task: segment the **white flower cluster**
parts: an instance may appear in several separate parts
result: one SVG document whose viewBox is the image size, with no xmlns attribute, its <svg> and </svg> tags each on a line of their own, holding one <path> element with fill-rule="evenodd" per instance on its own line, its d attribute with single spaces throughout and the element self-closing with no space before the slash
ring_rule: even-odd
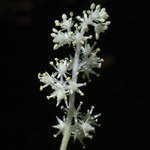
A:
<svg viewBox="0 0 150 150">
<path fill-rule="evenodd" d="M 56 50 L 62 46 L 66 44 L 69 44 L 69 47 L 72 43 L 74 47 L 78 42 L 84 45 L 88 38 L 89 39 L 93 38 L 93 36 L 92 35 L 88 36 L 84 36 L 85 32 L 89 32 L 88 31 L 90 25 L 94 27 L 96 41 L 97 39 L 98 41 L 100 33 L 103 32 L 108 29 L 108 24 L 109 26 L 111 22 L 110 21 L 106 21 L 109 16 L 107 13 L 105 8 L 102 8 L 102 10 L 100 5 L 97 5 L 97 6 L 93 3 L 90 8 L 91 8 L 91 10 L 85 11 L 83 11 L 83 17 L 79 16 L 76 17 L 79 22 L 79 26 L 76 22 L 74 25 L 73 18 L 73 12 L 70 12 L 70 18 L 67 18 L 67 15 L 65 14 L 62 15 L 62 21 L 60 22 L 59 20 L 55 20 L 55 24 L 57 28 L 58 26 L 62 29 L 58 30 L 54 28 L 52 29 L 53 33 L 51 33 L 51 36 L 54 38 L 53 41 L 55 43 L 54 48 L 54 50 Z M 72 29 L 74 29 L 73 26 L 75 27 L 75 31 L 73 33 Z"/>
<path fill-rule="evenodd" d="M 71 12 L 69 17 L 65 14 L 62 15 L 62 21 L 55 20 L 55 25 L 61 29 L 52 28 L 51 36 L 53 39 L 54 45 L 53 49 L 56 50 L 62 47 L 66 44 L 70 46 L 72 45 L 75 52 L 74 57 L 70 55 L 70 58 L 66 58 L 62 59 L 55 58 L 55 60 L 50 62 L 49 64 L 54 67 L 55 71 L 49 75 L 48 71 L 42 74 L 40 72 L 38 75 L 39 80 L 44 84 L 40 88 L 40 92 L 46 87 L 50 86 L 53 91 L 47 98 L 48 100 L 52 98 L 56 99 L 56 107 L 60 104 L 62 100 L 64 100 L 66 107 L 62 107 L 67 115 L 67 117 L 64 116 L 62 120 L 60 118 L 56 117 L 59 124 L 52 127 L 59 129 L 59 131 L 53 136 L 56 137 L 61 133 L 64 135 L 65 140 L 62 140 L 62 144 L 59 150 L 66 150 L 67 144 L 71 135 L 74 139 L 74 141 L 79 140 L 84 148 L 85 146 L 83 140 L 86 137 L 92 139 L 91 132 L 95 132 L 95 126 L 101 126 L 97 122 L 100 114 L 91 116 L 94 108 L 93 105 L 89 111 L 88 109 L 87 114 L 80 112 L 82 103 L 81 101 L 80 104 L 76 109 L 74 105 L 75 103 L 75 93 L 79 93 L 82 97 L 84 94 L 80 89 L 80 87 L 88 85 L 85 83 L 78 83 L 78 75 L 83 72 L 83 78 L 87 77 L 88 81 L 91 81 L 90 74 L 94 74 L 98 77 L 101 75 L 96 72 L 95 68 L 101 68 L 102 62 L 105 61 L 96 55 L 100 52 L 100 48 L 95 48 L 97 42 L 95 41 L 99 39 L 101 33 L 105 32 L 108 28 L 110 21 L 106 21 L 109 16 L 107 13 L 105 8 L 101 8 L 100 4 L 96 6 L 93 2 L 90 7 L 91 10 L 83 11 L 83 16 L 76 16 L 78 23 L 74 23 L 73 18 L 73 12 Z M 95 36 L 95 40 L 93 45 L 88 44 L 88 40 L 93 38 L 93 36 L 86 33 L 89 31 L 89 26 L 94 27 Z M 69 133 L 71 129 L 71 134 Z"/>
<path fill-rule="evenodd" d="M 90 76 L 90 74 L 94 74 L 98 77 L 101 75 L 97 73 L 94 70 L 94 68 L 101 68 L 102 62 L 104 62 L 104 59 L 102 59 L 96 55 L 98 54 L 96 53 L 100 52 L 100 49 L 98 48 L 95 50 L 93 50 L 95 45 L 96 45 L 96 41 L 92 47 L 91 48 L 89 44 L 85 43 L 85 45 L 81 47 L 82 52 L 82 56 L 81 57 L 82 61 L 80 61 L 79 68 L 79 72 L 83 72 L 84 74 L 83 73 L 83 78 L 87 77 L 89 81 L 91 81 Z"/>
<path fill-rule="evenodd" d="M 97 118 L 101 116 L 101 114 L 93 115 L 92 117 L 92 114 L 94 107 L 93 105 L 89 111 L 88 109 L 86 114 L 80 112 L 81 106 L 83 103 L 84 102 L 80 102 L 80 105 L 76 108 L 78 109 L 75 109 L 73 117 L 74 119 L 73 125 L 72 123 L 71 128 L 71 136 L 73 137 L 74 141 L 79 140 L 79 141 L 83 146 L 84 149 L 85 147 L 85 145 L 83 141 L 84 138 L 88 138 L 92 139 L 93 137 L 94 136 L 90 134 L 95 132 L 95 126 L 96 126 L 100 127 L 101 125 L 97 123 L 98 121 L 98 119 Z M 59 119 L 61 118 L 56 117 L 58 122 L 58 125 L 54 125 L 53 127 L 59 130 L 58 131 L 55 135 L 54 133 L 54 137 L 56 137 L 60 134 L 64 134 L 64 133 L 66 126 L 66 120 L 65 116 L 63 116 L 63 120 Z M 65 109 L 66 113 L 67 113 L 67 111 L 69 110 Z"/>
<path fill-rule="evenodd" d="M 71 62 L 73 61 L 66 58 L 64 60 L 60 60 L 57 58 L 55 58 L 56 64 L 55 66 L 53 61 L 50 62 L 50 66 L 51 65 L 55 68 L 56 72 L 51 74 L 50 76 L 48 72 L 42 73 L 44 74 L 39 73 L 38 76 L 38 77 L 42 83 L 43 81 L 44 85 L 39 87 L 41 92 L 45 87 L 49 86 L 55 91 L 49 95 L 51 96 L 47 96 L 47 99 L 53 98 L 57 100 L 56 106 L 58 106 L 63 99 L 65 100 L 65 103 L 68 108 L 67 96 L 72 94 L 74 91 L 78 93 L 82 96 L 85 94 L 79 89 L 79 87 L 86 86 L 86 82 L 84 83 L 77 83 L 72 81 L 70 77 L 67 76 L 68 72 L 71 68 L 69 67 Z M 78 76 L 78 73 L 77 74 Z"/>
<path fill-rule="evenodd" d="M 101 68 L 101 65 L 104 60 L 99 57 L 98 58 L 96 54 L 101 50 L 98 48 L 95 50 L 93 50 L 95 45 L 97 45 L 95 41 L 93 46 L 90 46 L 87 42 L 88 39 L 92 39 L 94 37 L 91 35 L 87 36 L 83 35 L 89 30 L 89 26 L 93 26 L 94 28 L 96 41 L 97 39 L 98 41 L 100 33 L 103 32 L 108 29 L 108 25 L 112 22 L 106 21 L 109 16 L 107 13 L 105 8 L 101 8 L 100 4 L 96 6 L 93 2 L 93 4 L 91 4 L 91 10 L 85 11 L 83 11 L 83 17 L 79 16 L 76 17 L 79 22 L 79 26 L 76 22 L 74 25 L 73 18 L 72 19 L 73 15 L 72 11 L 70 14 L 70 18 L 67 19 L 67 15 L 65 14 L 62 15 L 62 21 L 60 22 L 57 20 L 55 20 L 55 25 L 60 27 L 62 29 L 58 30 L 54 28 L 52 29 L 53 33 L 50 35 L 54 38 L 53 41 L 55 43 L 54 48 L 54 50 L 56 50 L 62 46 L 66 45 L 64 44 L 69 44 L 70 47 L 71 43 L 75 48 L 76 44 L 76 43 L 80 43 L 82 46 L 80 47 L 81 49 L 82 54 L 79 66 L 79 72 L 83 72 L 84 73 L 83 78 L 87 77 L 89 81 L 91 81 L 90 76 L 90 74 L 94 74 L 99 77 L 101 75 L 96 73 L 93 69 L 96 68 Z M 75 29 L 75 31 L 74 32 L 71 30 Z M 73 24 L 74 26 L 76 28 L 73 28 Z"/>
</svg>

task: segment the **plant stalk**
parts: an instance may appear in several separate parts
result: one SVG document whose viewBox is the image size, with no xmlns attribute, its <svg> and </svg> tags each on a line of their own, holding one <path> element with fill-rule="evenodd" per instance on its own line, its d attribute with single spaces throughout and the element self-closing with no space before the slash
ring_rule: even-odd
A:
<svg viewBox="0 0 150 150">
<path fill-rule="evenodd" d="M 71 135 L 71 124 L 74 112 L 74 108 L 75 96 L 75 92 L 74 92 L 70 95 L 69 100 L 69 107 L 67 117 L 66 126 L 63 137 L 62 142 L 60 148 L 60 150 L 66 150 L 68 145 L 69 140 Z M 77 82 L 78 76 L 77 78 L 76 71 L 77 73 L 79 69 L 79 65 L 80 49 L 80 43 L 77 43 L 76 46 L 76 50 L 74 58 L 73 68 L 72 73 L 72 80 L 73 82 Z"/>
</svg>

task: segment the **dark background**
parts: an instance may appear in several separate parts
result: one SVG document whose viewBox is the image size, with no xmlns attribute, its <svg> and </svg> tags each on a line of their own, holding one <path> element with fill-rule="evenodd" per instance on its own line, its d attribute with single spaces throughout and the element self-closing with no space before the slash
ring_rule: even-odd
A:
<svg viewBox="0 0 150 150">
<path fill-rule="evenodd" d="M 55 139 L 51 136 L 57 132 L 51 126 L 57 124 L 55 116 L 62 116 L 63 111 L 55 107 L 55 100 L 47 101 L 45 96 L 50 94 L 51 90 L 47 88 L 43 92 L 39 92 L 39 87 L 41 84 L 37 78 L 38 72 L 51 72 L 53 68 L 50 67 L 48 63 L 56 57 L 63 57 L 68 56 L 70 52 L 67 48 L 56 51 L 52 50 L 53 44 L 50 36 L 51 30 L 54 26 L 54 20 L 60 20 L 62 13 L 68 13 L 72 10 L 75 15 L 80 15 L 83 10 L 89 9 L 90 4 L 94 2 L 105 7 L 110 17 L 109 19 L 112 23 L 106 33 L 101 35 L 98 45 L 102 50 L 100 55 L 105 61 L 100 72 L 102 78 L 97 78 L 93 76 L 93 82 L 89 83 L 87 87 L 82 89 L 85 93 L 85 97 L 78 100 L 77 105 L 80 100 L 84 101 L 83 111 L 93 105 L 97 106 L 93 113 L 102 113 L 102 117 L 98 120 L 102 124 L 102 128 L 97 128 L 93 141 L 85 140 L 88 150 L 92 149 L 109 150 L 127 150 L 148 149 L 148 143 L 150 138 L 147 132 L 149 128 L 148 123 L 149 117 L 148 110 L 149 80 L 150 75 L 148 66 L 149 62 L 149 28 L 150 24 L 149 19 L 150 2 L 147 0 L 143 1 L 133 0 L 72 0 L 57 0 L 53 1 L 47 0 L 0 0 L 0 25 L 1 43 L 0 41 L 1 59 L 0 68 L 2 77 L 1 88 L 0 112 L 1 124 L 0 131 L 1 139 L 0 144 L 1 150 L 19 149 L 24 150 L 32 149 L 33 150 L 47 150 L 54 149 L 58 150 L 61 140 L 61 136 Z M 74 146 L 71 140 L 68 149 L 82 148 L 78 141 Z"/>
</svg>

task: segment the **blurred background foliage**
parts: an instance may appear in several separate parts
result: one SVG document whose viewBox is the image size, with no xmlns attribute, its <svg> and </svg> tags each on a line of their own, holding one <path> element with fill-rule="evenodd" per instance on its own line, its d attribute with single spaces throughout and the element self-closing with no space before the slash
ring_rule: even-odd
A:
<svg viewBox="0 0 150 150">
<path fill-rule="evenodd" d="M 138 148 L 145 149 L 148 143 L 147 133 L 149 117 L 148 114 L 148 108 L 149 82 L 149 47 L 147 47 L 149 40 L 149 27 L 150 23 L 148 15 L 150 3 L 149 1 L 127 0 L 122 1 L 118 0 L 56 0 L 52 1 L 48 0 L 0 0 L 0 18 L 1 42 L 0 46 L 1 54 L 1 71 L 2 79 L 4 84 L 0 103 L 1 121 L 0 135 L 2 136 L 0 143 L 3 150 L 16 149 L 28 150 L 30 148 L 38 150 L 41 149 L 45 150 L 54 149 L 59 149 L 61 137 L 54 139 L 52 135 L 57 131 L 50 127 L 57 123 L 55 116 L 62 116 L 63 111 L 55 107 L 55 100 L 47 101 L 45 97 L 52 91 L 48 88 L 41 93 L 39 89 L 40 84 L 37 78 L 38 72 L 53 71 L 53 68 L 49 66 L 49 61 L 57 57 L 63 58 L 70 55 L 71 50 L 66 47 L 57 51 L 52 50 L 53 46 L 52 39 L 50 36 L 51 30 L 54 26 L 54 20 L 61 20 L 62 13 L 68 14 L 71 10 L 76 15 L 81 15 L 82 11 L 88 9 L 91 3 L 101 4 L 107 11 L 110 16 L 109 19 L 112 23 L 106 33 L 101 35 L 98 45 L 102 49 L 100 56 L 105 59 L 100 72 L 102 77 L 98 78 L 93 76 L 93 82 L 89 83 L 87 87 L 83 89 L 85 93 L 84 99 L 77 96 L 77 106 L 80 100 L 84 101 L 83 111 L 87 109 L 92 105 L 96 105 L 95 113 L 101 112 L 102 116 L 99 121 L 102 125 L 94 135 L 93 141 L 85 140 L 88 150 L 92 149 L 111 150 L 137 150 Z M 72 149 L 83 148 L 78 142 L 73 146 L 71 140 L 68 149 Z"/>
</svg>

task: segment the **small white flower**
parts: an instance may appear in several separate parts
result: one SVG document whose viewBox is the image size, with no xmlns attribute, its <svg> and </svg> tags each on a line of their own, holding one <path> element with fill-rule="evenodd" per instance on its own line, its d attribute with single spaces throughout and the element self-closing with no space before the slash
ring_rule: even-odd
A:
<svg viewBox="0 0 150 150">
<path fill-rule="evenodd" d="M 100 12 L 99 11 L 99 15 L 100 19 L 104 19 L 104 20 L 108 19 L 109 15 L 107 13 L 105 8 L 102 8 Z"/>
<path fill-rule="evenodd" d="M 86 57 L 91 54 L 92 51 L 95 45 L 95 43 L 91 48 L 89 43 L 88 45 L 87 42 L 86 42 L 84 46 L 84 48 L 82 45 L 81 49 L 84 56 L 85 57 Z"/>
<path fill-rule="evenodd" d="M 84 73 L 87 77 L 90 81 L 90 77 L 89 74 L 93 74 L 97 75 L 97 73 L 92 69 L 96 68 L 100 68 L 101 66 L 101 61 L 100 57 L 98 57 L 96 56 L 96 52 L 94 53 L 90 53 L 92 54 L 88 57 L 84 57 L 82 62 L 80 64 L 80 69 L 79 67 L 80 71 L 80 72 L 84 72 Z"/>
<path fill-rule="evenodd" d="M 106 30 L 106 26 L 105 26 L 101 24 L 96 24 L 95 27 L 95 29 L 94 29 L 97 34 L 100 34 L 100 32 L 104 32 Z"/>
<path fill-rule="evenodd" d="M 63 76 L 66 78 L 67 78 L 67 75 L 65 75 L 70 73 L 67 72 L 69 65 L 69 61 L 65 60 L 60 60 L 59 63 L 56 59 L 56 67 L 53 62 L 50 62 L 51 66 L 52 64 L 53 66 L 56 70 L 58 72 L 54 73 L 57 75 L 57 78 L 61 78 L 59 77 Z"/>
<path fill-rule="evenodd" d="M 78 121 L 78 117 L 79 117 L 83 114 L 79 111 L 81 110 L 81 106 L 83 103 L 81 100 L 80 103 L 78 107 L 76 108 L 75 108 L 73 116 L 74 116 L 74 119 L 77 124 Z"/>
<path fill-rule="evenodd" d="M 89 136 L 89 132 L 94 131 L 96 129 L 90 125 L 91 124 L 86 121 L 86 122 L 81 121 L 80 124 L 81 122 L 80 127 L 83 131 L 86 138 L 87 137 Z"/>
<path fill-rule="evenodd" d="M 91 110 L 88 110 L 86 116 L 83 118 L 84 122 L 88 122 L 90 125 L 95 126 L 100 126 L 100 124 L 97 124 L 97 122 L 98 120 L 96 119 L 102 115 L 100 113 L 96 115 L 92 116 L 92 113 L 95 107 L 93 106 L 92 105 Z"/>
<path fill-rule="evenodd" d="M 70 31 L 72 26 L 73 26 L 72 17 L 68 20 L 67 19 L 67 15 L 65 14 L 63 14 L 62 17 L 63 20 L 61 24 L 60 22 L 60 25 L 63 30 L 67 30 Z"/>
<path fill-rule="evenodd" d="M 85 94 L 78 88 L 86 85 L 86 83 L 77 83 L 71 80 L 70 80 L 67 82 L 70 84 L 65 87 L 70 91 L 70 94 L 74 93 L 72 92 L 77 92 L 78 93 L 82 96 Z"/>
<path fill-rule="evenodd" d="M 40 78 L 40 82 L 42 82 L 46 85 L 40 86 L 40 89 L 42 92 L 43 88 L 44 88 L 50 85 L 53 86 L 56 81 L 55 76 L 57 74 L 52 74 L 51 76 L 47 73 L 49 72 L 46 72 L 42 74 L 40 72 L 38 75 L 39 80 Z"/>
<path fill-rule="evenodd" d="M 98 66 L 101 61 L 100 57 L 98 57 L 95 55 L 90 55 L 89 59 L 88 57 L 89 66 L 93 67 L 94 68 L 98 68 L 100 66 Z"/>
<path fill-rule="evenodd" d="M 53 85 L 53 89 L 56 90 L 52 93 L 51 94 L 50 96 L 47 96 L 48 101 L 50 98 L 55 98 L 56 96 L 57 100 L 56 106 L 58 106 L 63 99 L 66 101 L 67 99 L 67 95 L 69 92 L 69 90 L 66 90 L 65 87 L 66 86 L 64 82 L 64 85 L 62 85 L 58 83 L 56 83 L 54 87 Z"/>
<path fill-rule="evenodd" d="M 105 21 L 109 16 L 107 13 L 105 8 L 102 8 L 101 10 L 100 5 L 97 5 L 95 11 L 93 6 L 93 9 L 91 9 L 90 16 L 88 16 L 94 20 L 92 21 L 101 22 L 105 22 Z"/>
<path fill-rule="evenodd" d="M 81 144 L 82 144 L 83 148 L 85 148 L 85 144 L 84 144 L 83 140 L 85 137 L 84 133 L 80 130 L 78 128 L 76 131 L 71 134 L 73 134 L 74 142 L 78 139 Z"/>
<path fill-rule="evenodd" d="M 62 133 L 63 135 L 65 128 L 66 124 L 66 120 L 64 116 L 63 119 L 64 120 L 62 120 L 56 116 L 56 118 L 59 124 L 57 125 L 51 126 L 54 128 L 59 129 L 59 131 L 53 136 L 56 137 L 60 134 Z"/>
<path fill-rule="evenodd" d="M 100 114 L 92 116 L 91 117 L 94 107 L 95 106 L 92 106 L 90 111 L 89 109 L 87 113 L 85 116 L 81 117 L 82 120 L 79 120 L 79 126 L 84 133 L 85 137 L 87 137 L 91 138 L 91 135 L 89 134 L 91 131 L 95 131 L 94 125 L 95 126 L 101 126 L 95 122 L 97 122 L 97 118 L 102 115 L 100 115 Z"/>
<path fill-rule="evenodd" d="M 88 39 L 90 38 L 88 36 L 84 36 L 84 32 L 80 32 L 78 28 L 77 28 L 74 35 L 73 36 L 74 40 L 72 40 L 76 43 L 79 43 L 84 44 L 84 42 Z"/>
<path fill-rule="evenodd" d="M 98 23 L 100 24 L 95 24 L 95 29 L 94 27 L 95 33 L 95 37 L 97 41 L 99 38 L 100 33 L 104 33 L 106 29 L 107 31 L 109 23 Z"/>
<path fill-rule="evenodd" d="M 69 44 L 70 45 L 73 40 L 72 38 L 72 34 L 71 34 L 68 32 L 63 33 L 65 32 L 57 32 L 59 33 L 55 35 L 53 42 L 56 43 L 57 43 L 57 45 L 59 45 L 58 49 L 61 45 L 62 46 L 66 44 Z M 53 48 L 55 49 L 56 46 Z"/>
<path fill-rule="evenodd" d="M 92 11 L 90 16 L 94 21 L 99 20 L 100 16 L 99 15 L 99 10 L 95 10 L 94 12 Z"/>
<path fill-rule="evenodd" d="M 95 9 L 95 5 L 96 4 L 92 3 L 90 9 L 91 7 L 91 12 L 89 9 L 86 14 L 86 11 L 83 12 L 83 17 L 77 16 L 77 19 L 82 22 L 81 24 L 83 28 L 84 26 L 87 31 L 88 29 L 88 25 L 91 25 L 95 27 L 95 33 L 96 31 L 95 36 L 96 40 L 100 39 L 99 38 L 99 36 L 100 32 L 104 33 L 104 31 L 108 29 L 108 25 L 112 22 L 108 21 L 105 24 L 106 19 L 110 16 L 107 13 L 105 8 L 102 8 L 101 10 L 100 5 L 97 5 Z M 89 16 L 87 14 L 88 12 Z"/>
<path fill-rule="evenodd" d="M 88 17 L 87 13 L 84 11 L 83 13 L 83 17 L 77 16 L 78 21 L 81 21 L 83 23 L 81 24 L 84 29 L 85 26 L 86 28 L 89 23 L 89 25 L 92 24 L 92 19 Z M 87 31 L 88 31 L 88 30 L 87 29 Z"/>
<path fill-rule="evenodd" d="M 72 128 L 75 130 L 72 131 L 72 135 L 74 139 L 75 142 L 77 138 L 83 146 L 85 149 L 85 146 L 83 140 L 84 138 L 88 138 L 92 139 L 93 137 L 90 133 L 95 131 L 95 127 L 93 126 L 99 126 L 101 125 L 97 124 L 98 119 L 97 118 L 102 115 L 100 115 L 100 114 L 92 116 L 92 111 L 93 113 L 94 106 L 92 106 L 90 111 L 89 109 L 87 112 L 87 114 L 77 112 L 78 116 L 77 117 L 77 121 L 75 121 L 75 123 Z M 79 106 L 79 111 L 81 107 L 80 107 L 82 103 Z"/>
</svg>

